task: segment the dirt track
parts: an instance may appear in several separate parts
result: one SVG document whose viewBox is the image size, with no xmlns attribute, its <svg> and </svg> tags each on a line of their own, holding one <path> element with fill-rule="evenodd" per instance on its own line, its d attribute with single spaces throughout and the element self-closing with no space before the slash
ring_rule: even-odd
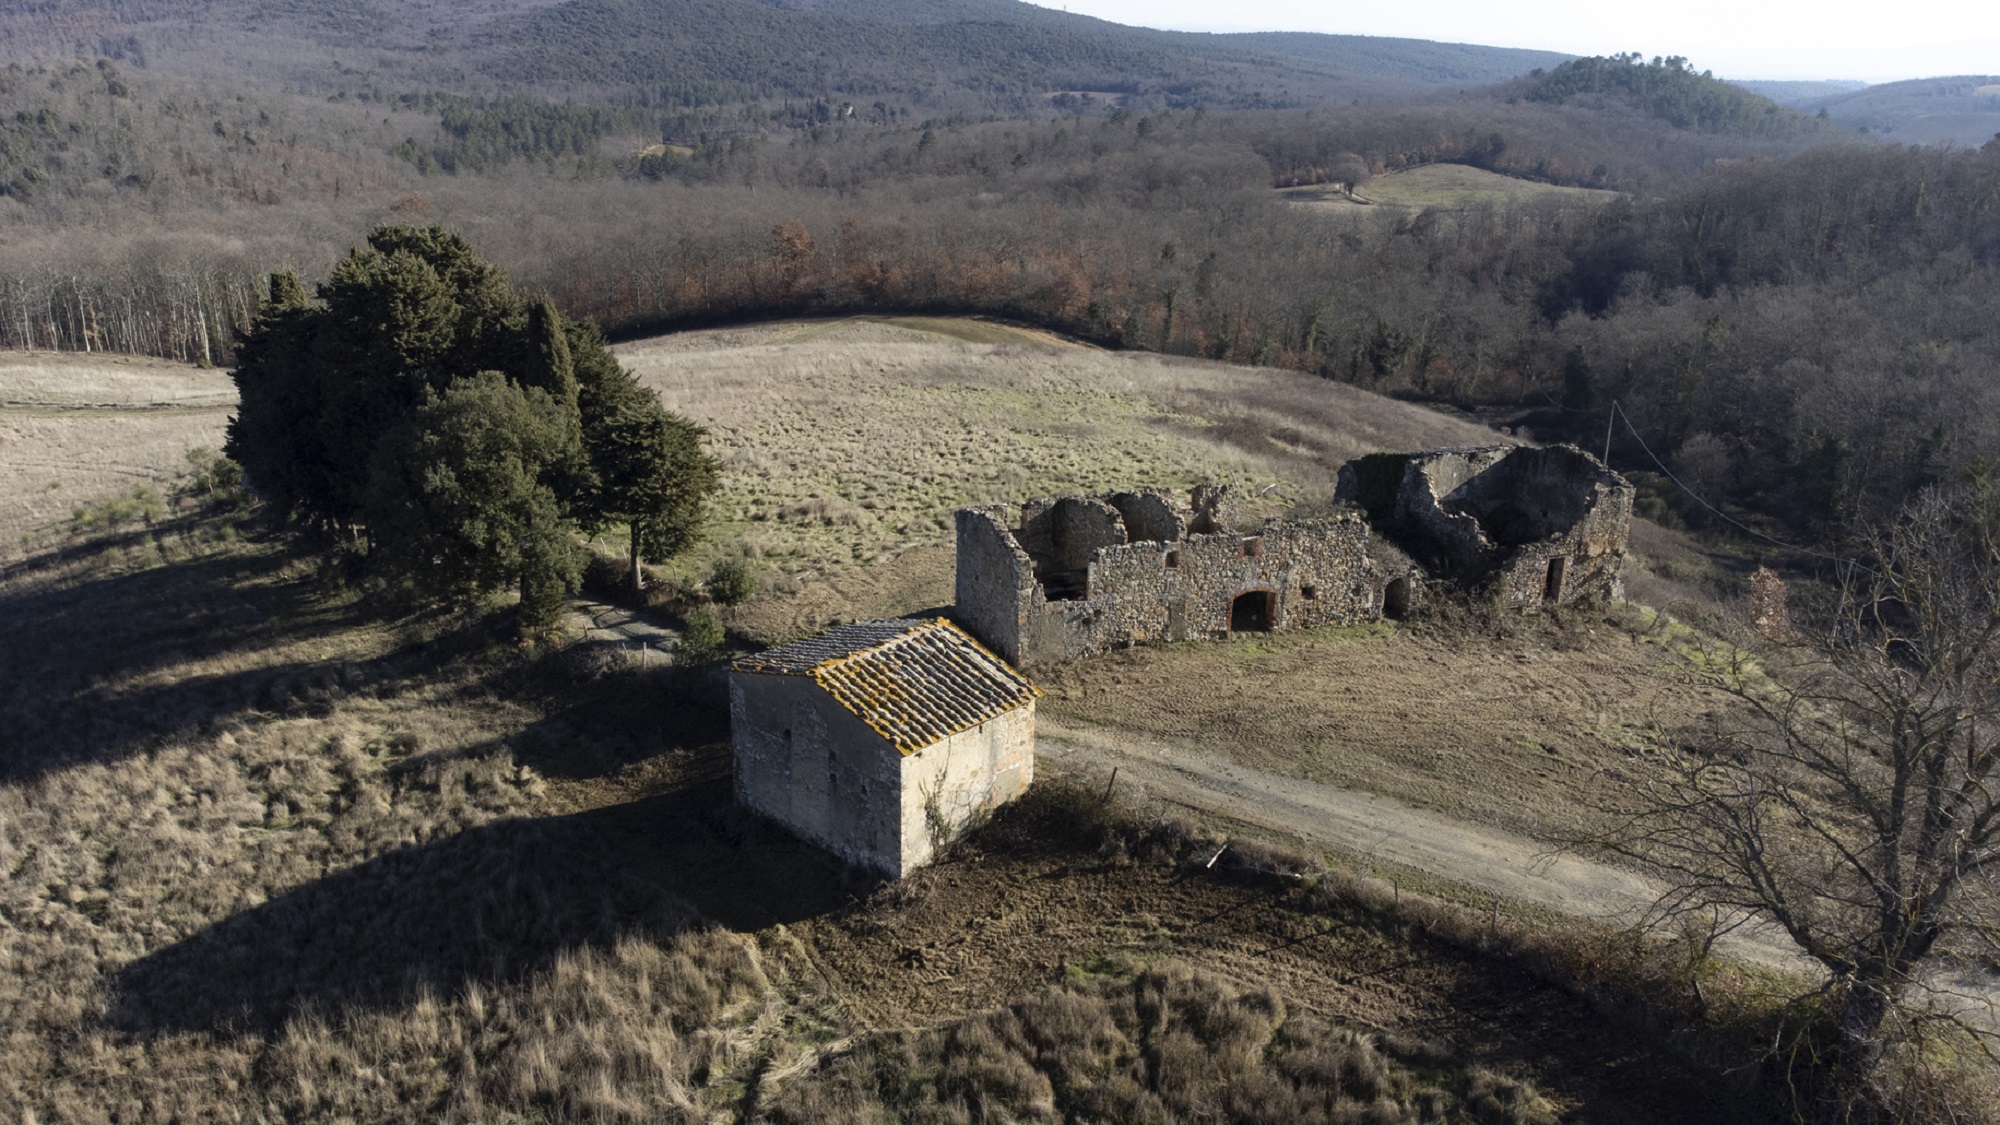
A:
<svg viewBox="0 0 2000 1125">
<path fill-rule="evenodd" d="M 1567 914 L 1625 925 L 1638 921 L 1658 896 L 1657 890 L 1632 872 L 1556 850 L 1530 837 L 1429 812 L 1380 795 L 1331 787 L 1234 763 L 1194 749 L 1121 732 L 1066 725 L 1043 718 L 1038 725 L 1038 752 L 1054 771 L 1084 767 L 1119 770 L 1119 785 L 1138 785 L 1151 797 L 1324 847 L 1362 861 L 1421 872 L 1508 900 Z M 1809 969 L 1773 934 L 1763 940 L 1735 941 L 1730 951 L 1739 957 L 1792 972 Z"/>
<path fill-rule="evenodd" d="M 1419 872 L 1502 899 L 1570 916 L 1628 925 L 1641 921 L 1661 890 L 1634 873 L 1561 850 L 1527 836 L 1426 811 L 1380 795 L 1337 788 L 1261 770 L 1212 756 L 1196 748 L 1131 734 L 1066 724 L 1045 717 L 1038 721 L 1037 752 L 1048 772 L 1118 769 L 1117 784 L 1139 787 L 1147 796 L 1341 854 L 1368 865 Z M 1784 972 L 1816 977 L 1822 972 L 1771 925 L 1744 926 L 1723 936 L 1716 949 L 1725 956 Z M 2000 1029 L 2000 989 L 1991 975 L 1972 968 L 1945 968 L 1931 984 L 1960 1013 Z"/>
</svg>

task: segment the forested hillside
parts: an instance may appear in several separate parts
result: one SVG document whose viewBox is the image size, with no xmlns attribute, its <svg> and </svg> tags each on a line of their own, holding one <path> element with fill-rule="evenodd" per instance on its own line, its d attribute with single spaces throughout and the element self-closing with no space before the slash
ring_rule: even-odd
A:
<svg viewBox="0 0 2000 1125">
<path fill-rule="evenodd" d="M 960 310 L 1028 319 L 1105 344 L 1292 367 L 1397 393 L 1482 408 L 1541 409 L 1540 433 L 1601 435 L 1610 401 L 1619 400 L 1655 453 L 1720 500 L 1790 519 L 1796 533 L 1831 537 L 1908 486 L 2000 457 L 1992 416 L 1998 149 L 1949 151 L 1888 146 L 1716 80 L 1684 60 L 1506 55 L 1436 44 L 1310 36 L 1191 36 L 1135 31 L 1000 0 L 844 0 L 784 6 L 736 0 L 497 2 L 452 21 L 412 4 L 52 3 L 0 17 L 11 42 L 89 42 L 97 56 L 0 73 L 0 345 L 134 351 L 226 364 L 271 269 L 318 277 L 380 222 L 447 223 L 528 287 L 624 333 L 796 313 Z M 1623 192 L 1624 202 L 1469 203 L 1436 209 L 1300 207 L 1273 189 L 1355 183 L 1432 163 L 1459 163 L 1534 181 Z M 219 21 L 271 48 L 244 78 L 195 74 L 188 37 Z M 293 86 L 265 78 L 297 63 Z"/>
<path fill-rule="evenodd" d="M 1556 53 L 1361 37 L 1313 35 L 1202 35 L 1131 28 L 1010 0 L 835 0 L 807 5 L 743 0 L 510 0 L 447 7 L 397 0 L 46 0 L 0 12 L 0 38 L 13 58 L 46 62 L 99 53 L 183 75 L 274 82 L 323 95 L 422 89 L 473 95 L 521 93 L 684 108 L 752 102 L 825 99 L 934 113 L 1024 113 L 1040 109 L 1052 93 L 1089 91 L 1153 105 L 1311 105 L 1400 95 L 1429 87 L 1490 83 L 1563 60 Z"/>
<path fill-rule="evenodd" d="M 1945 142 L 1976 148 L 2000 134 L 2000 76 L 1986 75 L 1920 79 L 1872 86 L 1862 90 L 1832 94 L 1800 104 L 1803 109 L 1825 113 L 1829 119 L 1844 127 L 1883 136 L 1897 143 L 1918 144 Z"/>
</svg>

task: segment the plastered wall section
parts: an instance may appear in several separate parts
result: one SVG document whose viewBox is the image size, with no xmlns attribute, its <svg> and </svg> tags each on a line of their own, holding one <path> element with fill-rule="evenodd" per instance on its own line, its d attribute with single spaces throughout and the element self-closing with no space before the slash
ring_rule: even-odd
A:
<svg viewBox="0 0 2000 1125">
<path fill-rule="evenodd" d="M 890 873 L 899 877 L 930 859 L 936 849 L 976 820 L 1024 794 L 1033 780 L 1034 708 L 1032 703 L 900 758 L 901 828 L 899 867 Z"/>
<path fill-rule="evenodd" d="M 809 677 L 731 672 L 730 697 L 737 800 L 853 864 L 898 876 L 904 868 L 903 757 L 888 742 L 819 688 Z"/>
</svg>

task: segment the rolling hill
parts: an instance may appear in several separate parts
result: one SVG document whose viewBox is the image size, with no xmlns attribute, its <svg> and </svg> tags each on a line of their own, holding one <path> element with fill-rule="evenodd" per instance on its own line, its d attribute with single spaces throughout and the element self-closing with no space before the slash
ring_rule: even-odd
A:
<svg viewBox="0 0 2000 1125">
<path fill-rule="evenodd" d="M 1801 109 L 1811 112 L 1823 109 L 1831 120 L 1848 128 L 1879 135 L 1893 142 L 1908 144 L 1953 143 L 1974 149 L 2000 136 L 2000 77 L 1966 75 L 1920 79 L 1878 85 L 1799 104 Z"/>
<path fill-rule="evenodd" d="M 15 57 L 42 61 L 104 54 L 142 66 L 220 78 L 271 80 L 326 94 L 382 88 L 486 94 L 501 90 L 680 105 L 823 98 L 854 102 L 890 99 L 953 112 L 1018 112 L 1052 91 L 1089 90 L 1165 104 L 1234 106 L 1305 105 L 1395 96 L 1434 87 L 1492 83 L 1564 59 L 1557 53 L 1351 36 L 1299 34 L 1211 35 L 1133 28 L 1008 0 L 829 0 L 815 4 L 758 0 L 499 0 L 448 9 L 412 0 L 51 0 L 0 14 L 0 39 Z"/>
</svg>

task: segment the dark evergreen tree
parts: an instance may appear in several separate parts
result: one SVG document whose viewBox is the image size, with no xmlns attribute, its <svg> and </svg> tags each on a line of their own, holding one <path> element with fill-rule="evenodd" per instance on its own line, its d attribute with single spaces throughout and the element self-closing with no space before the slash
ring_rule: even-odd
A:
<svg viewBox="0 0 2000 1125">
<path fill-rule="evenodd" d="M 670 412 L 616 363 L 594 325 L 567 319 L 547 298 L 527 302 L 459 236 L 441 228 L 383 227 L 337 266 L 313 305 L 291 275 L 274 276 L 256 323 L 241 341 L 237 380 L 243 406 L 231 425 L 228 448 L 274 511 L 296 525 L 364 542 L 371 567 L 428 598 L 461 603 L 518 581 L 526 624 L 547 623 L 576 574 L 569 539 L 580 520 L 595 528 L 616 522 L 632 529 L 634 561 L 683 551 L 699 530 L 703 499 L 716 488 L 717 464 L 700 450 L 701 428 Z"/>
<path fill-rule="evenodd" d="M 588 473 L 580 493 L 579 514 L 584 526 L 592 531 L 622 525 L 630 535 L 630 579 L 635 596 L 643 589 L 642 562 L 648 558 L 660 560 L 684 551 L 699 535 L 706 500 L 719 483 L 720 464 L 701 449 L 705 430 L 661 405 L 657 393 L 640 385 L 599 347 L 578 369 L 584 447 Z"/>
<path fill-rule="evenodd" d="M 574 425 L 542 388 L 522 388 L 495 371 L 456 380 L 383 437 L 372 459 L 368 515 L 379 561 L 428 599 L 464 603 L 518 582 L 523 625 L 534 629 L 551 624 L 579 574 L 571 524 L 561 494 L 561 468 L 574 457 Z"/>
</svg>

